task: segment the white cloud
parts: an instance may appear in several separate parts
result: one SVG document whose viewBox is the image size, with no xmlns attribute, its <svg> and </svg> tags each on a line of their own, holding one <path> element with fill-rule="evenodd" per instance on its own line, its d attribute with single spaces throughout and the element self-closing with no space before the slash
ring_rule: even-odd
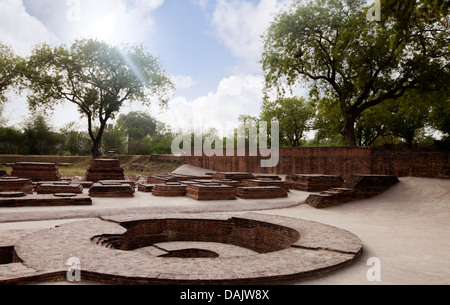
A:
<svg viewBox="0 0 450 305">
<path fill-rule="evenodd" d="M 65 41 L 70 41 L 76 38 L 98 38 L 112 43 L 127 42 L 137 43 L 143 41 L 154 26 L 153 20 L 149 14 L 161 6 L 162 6 L 165 0 L 135 0 L 131 1 L 123 0 L 98 0 L 94 1 L 88 0 L 81 0 L 79 21 L 70 22 L 62 34 Z M 71 7 L 66 7 L 67 11 Z M 55 14 L 54 18 L 59 18 Z"/>
<path fill-rule="evenodd" d="M 11 45 L 15 51 L 22 55 L 28 55 L 32 47 L 36 44 L 44 42 L 54 43 L 57 42 L 56 36 L 47 29 L 37 18 L 30 15 L 26 10 L 22 0 L 2 0 L 0 3 L 0 32 L 1 42 Z"/>
<path fill-rule="evenodd" d="M 215 92 L 211 92 L 207 95 L 199 97 L 192 101 L 180 96 L 173 98 L 169 103 L 169 109 L 157 118 L 170 125 L 175 130 L 190 130 L 200 125 L 207 129 L 212 126 L 221 127 L 225 129 L 232 123 L 237 123 L 239 115 L 244 114 L 258 116 L 260 111 L 262 96 L 262 91 L 264 84 L 262 77 L 248 74 L 247 75 L 241 74 L 222 79 Z M 228 130 L 222 130 L 226 133 Z"/>
<path fill-rule="evenodd" d="M 188 75 L 173 75 L 171 77 L 174 83 L 177 90 L 182 89 L 188 89 L 197 84 L 198 84 L 198 82 Z"/>
<path fill-rule="evenodd" d="M 275 14 L 283 3 L 287 3 L 286 0 L 279 2 L 276 0 L 262 0 L 257 4 L 242 0 L 218 0 L 215 10 L 212 17 L 212 23 L 216 36 L 232 53 L 236 57 L 242 60 L 240 67 L 236 67 L 235 70 L 249 69 L 246 71 L 253 72 L 261 70 L 259 62 L 261 57 L 263 42 L 261 37 L 267 29 L 273 19 Z"/>
</svg>

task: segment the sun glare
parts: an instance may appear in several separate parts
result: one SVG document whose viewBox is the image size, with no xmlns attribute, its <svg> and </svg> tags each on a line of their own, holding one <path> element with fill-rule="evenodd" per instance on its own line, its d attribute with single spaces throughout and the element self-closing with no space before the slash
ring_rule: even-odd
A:
<svg viewBox="0 0 450 305">
<path fill-rule="evenodd" d="M 114 14 L 109 14 L 109 15 L 100 20 L 94 22 L 88 31 L 90 31 L 90 36 L 92 36 L 99 39 L 105 40 L 109 40 L 114 38 L 115 27 L 116 23 L 115 21 L 116 19 Z"/>
</svg>

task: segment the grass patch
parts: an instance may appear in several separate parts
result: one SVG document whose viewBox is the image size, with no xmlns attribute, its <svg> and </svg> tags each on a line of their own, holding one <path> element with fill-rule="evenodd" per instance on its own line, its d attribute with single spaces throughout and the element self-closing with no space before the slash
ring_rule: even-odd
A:
<svg viewBox="0 0 450 305">
<path fill-rule="evenodd" d="M 159 174 L 166 174 L 172 172 L 182 165 L 181 163 L 171 162 L 162 162 L 150 161 L 148 157 L 138 157 L 134 158 L 130 158 L 129 162 L 124 162 L 123 167 L 126 175 L 136 175 Z M 59 172 L 62 177 L 84 177 L 89 166 L 91 159 L 87 159 L 81 162 L 75 163 L 71 166 L 59 166 Z M 12 171 L 12 166 L 0 165 L 0 170 L 5 170 L 9 176 Z"/>
</svg>

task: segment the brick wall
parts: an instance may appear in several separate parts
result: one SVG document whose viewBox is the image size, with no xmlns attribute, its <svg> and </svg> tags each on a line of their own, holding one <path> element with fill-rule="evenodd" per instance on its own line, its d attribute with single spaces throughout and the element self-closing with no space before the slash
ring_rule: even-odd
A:
<svg viewBox="0 0 450 305">
<path fill-rule="evenodd" d="M 354 174 L 376 174 L 395 175 L 399 177 L 409 176 L 439 178 L 450 178 L 450 152 L 410 152 L 394 151 L 378 148 L 357 147 L 353 148 L 345 147 L 332 147 L 328 148 L 281 148 L 279 166 L 272 168 L 261 168 L 261 157 L 236 157 L 209 157 L 183 156 L 184 163 L 212 170 L 230 172 L 228 171 L 259 173 L 282 174 L 312 174 L 339 175 L 346 178 Z"/>
</svg>

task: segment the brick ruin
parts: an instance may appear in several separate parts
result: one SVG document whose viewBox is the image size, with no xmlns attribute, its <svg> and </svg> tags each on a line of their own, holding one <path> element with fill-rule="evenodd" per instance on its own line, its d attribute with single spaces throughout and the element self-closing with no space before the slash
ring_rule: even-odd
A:
<svg viewBox="0 0 450 305">
<path fill-rule="evenodd" d="M 152 195 L 154 196 L 163 197 L 176 197 L 185 196 L 186 194 L 186 188 L 187 186 L 178 182 L 169 182 L 165 184 L 157 184 L 153 187 L 152 191 Z"/>
<path fill-rule="evenodd" d="M 33 192 L 33 185 L 31 180 L 29 179 L 13 177 L 9 177 L 3 176 L 5 177 L 0 178 L 0 192 L 21 192 L 27 194 L 32 194 Z"/>
<path fill-rule="evenodd" d="M 284 198 L 288 196 L 289 186 L 279 176 L 273 175 L 264 175 L 256 177 L 252 174 L 243 172 L 226 172 L 224 173 L 216 173 L 211 175 L 195 176 L 170 174 L 166 175 L 153 175 L 148 177 L 146 185 L 142 183 L 138 185 L 138 191 L 145 192 L 152 192 L 154 196 L 171 197 L 186 196 L 195 200 L 233 200 L 237 197 L 248 199 L 263 199 Z"/>
<path fill-rule="evenodd" d="M 198 184 L 188 185 L 186 188 L 187 196 L 192 199 L 201 201 L 204 200 L 236 200 L 236 188 L 232 186 L 217 183 L 207 183 L 205 184 Z"/>
<path fill-rule="evenodd" d="M 251 213 L 235 215 L 227 214 L 190 214 L 147 215 L 118 215 L 69 223 L 55 228 L 27 234 L 12 241 L 0 237 L 0 284 L 24 284 L 64 280 L 67 274 L 66 256 L 75 253 L 83 264 L 82 274 L 83 280 L 107 284 L 176 285 L 263 285 L 286 284 L 323 275 L 354 262 L 360 257 L 363 247 L 361 240 L 350 232 L 326 225 L 299 219 Z M 4 272 L 15 261 L 16 272 Z"/>
<path fill-rule="evenodd" d="M 99 182 L 94 184 L 89 190 L 89 196 L 93 197 L 110 198 L 121 198 L 134 197 L 135 190 L 134 185 L 131 181 L 97 181 Z"/>
<path fill-rule="evenodd" d="M 82 194 L 83 192 L 83 187 L 81 183 L 61 182 L 39 182 L 35 184 L 34 188 L 36 193 L 39 194 L 54 194 L 63 193 Z"/>
<path fill-rule="evenodd" d="M 345 181 L 341 188 L 332 188 L 319 194 L 315 194 L 311 195 L 307 198 L 306 203 L 315 208 L 324 208 L 360 199 L 365 199 L 373 197 L 380 194 L 399 182 L 398 178 L 394 176 L 384 175 L 354 175 Z"/>
<path fill-rule="evenodd" d="M 339 187 L 344 183 L 344 179 L 340 176 L 332 175 L 287 175 L 286 179 L 286 183 L 289 184 L 290 189 L 309 192 L 319 192 L 327 190 L 332 188 Z"/>
<path fill-rule="evenodd" d="M 272 186 L 264 186 L 262 187 L 241 187 L 237 188 L 236 192 L 236 196 L 243 199 L 268 199 L 283 198 L 288 197 L 288 195 L 284 188 L 280 187 Z"/>
<path fill-rule="evenodd" d="M 91 161 L 86 173 L 85 180 L 90 181 L 95 183 L 101 180 L 125 180 L 124 170 L 121 166 L 119 160 L 115 159 L 96 159 Z"/>
<path fill-rule="evenodd" d="M 0 197 L 0 208 L 13 207 L 38 207 L 59 206 L 63 206 L 92 205 L 92 200 L 89 196 L 81 194 L 82 195 L 68 193 L 52 194 L 44 195 L 32 194 L 28 194 L 18 192 L 14 193 L 4 193 Z M 1 197 L 4 195 L 5 197 Z"/>
<path fill-rule="evenodd" d="M 44 181 L 61 181 L 61 175 L 60 177 L 58 166 L 54 163 L 46 163 L 24 162 L 19 162 L 14 165 L 12 171 L 11 176 L 20 178 L 24 178 L 32 180 L 33 182 Z"/>
</svg>

